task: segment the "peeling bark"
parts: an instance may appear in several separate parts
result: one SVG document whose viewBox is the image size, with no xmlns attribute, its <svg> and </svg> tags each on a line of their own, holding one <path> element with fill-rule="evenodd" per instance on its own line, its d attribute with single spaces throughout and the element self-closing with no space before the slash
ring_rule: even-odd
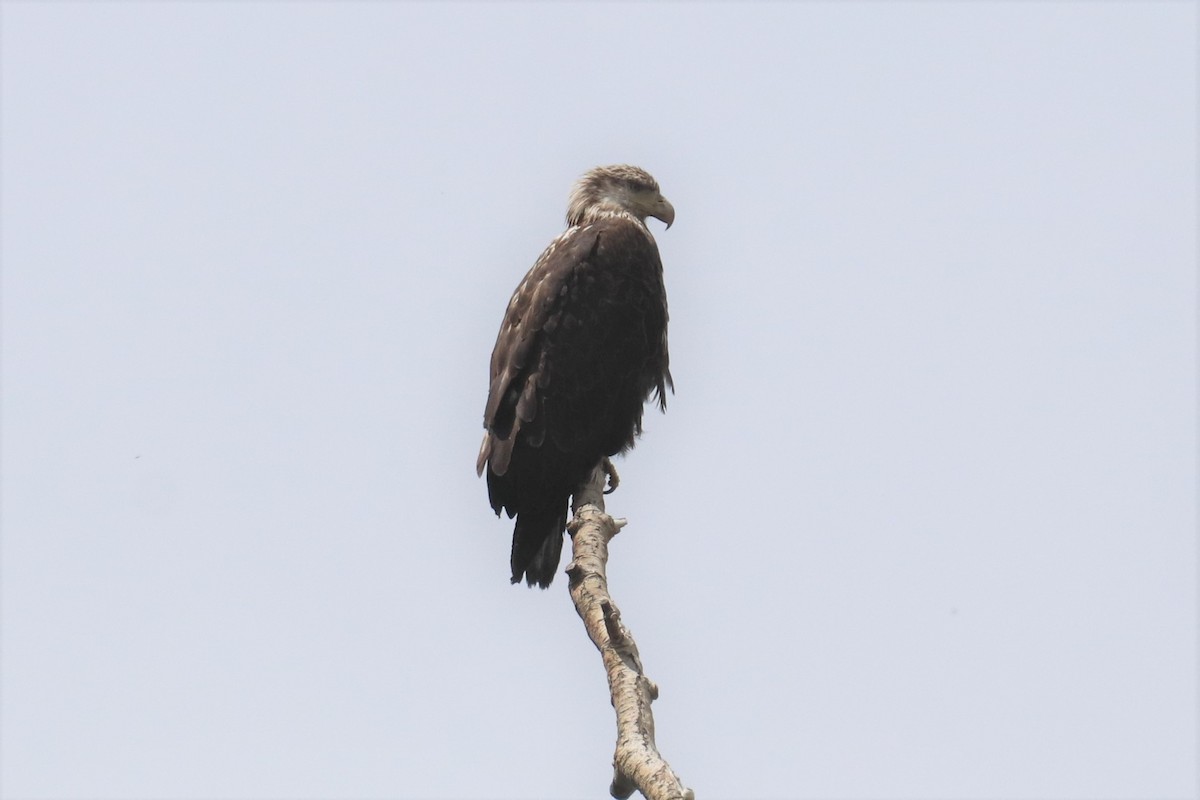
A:
<svg viewBox="0 0 1200 800">
<path fill-rule="evenodd" d="M 572 560 L 567 568 L 571 597 L 590 638 L 600 652 L 606 669 L 612 704 L 616 712 L 618 732 L 610 794 L 619 800 L 630 797 L 636 789 L 648 800 L 694 800 L 693 791 L 686 788 L 657 750 L 651 702 L 658 697 L 658 687 L 644 675 L 636 643 L 622 622 L 620 612 L 608 592 L 606 570 L 609 543 L 627 521 L 613 519 L 604 510 L 605 478 L 615 487 L 615 474 L 607 460 L 594 471 L 590 481 L 577 490 L 572 502 L 573 518 L 567 527 L 572 539 Z"/>
</svg>

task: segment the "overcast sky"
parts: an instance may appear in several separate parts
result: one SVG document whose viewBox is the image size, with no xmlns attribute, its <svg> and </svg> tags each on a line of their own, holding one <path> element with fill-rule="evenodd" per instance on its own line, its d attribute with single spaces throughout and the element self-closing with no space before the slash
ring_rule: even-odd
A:
<svg viewBox="0 0 1200 800">
<path fill-rule="evenodd" d="M 1197 4 L 1190 2 L 680 4 L 2 3 L 2 536 L 0 550 L 0 791 L 4 798 L 604 798 L 616 732 L 602 668 L 559 580 L 546 592 L 508 585 L 511 523 L 494 518 L 474 468 L 493 339 L 510 292 L 562 223 L 570 183 L 594 164 L 633 162 L 654 173 L 678 214 L 670 232 L 651 220 L 665 262 L 675 394 L 664 417 L 653 410 L 608 510 L 631 521 L 612 546 L 611 587 L 662 695 L 654 707 L 660 749 L 699 798 L 1181 799 L 1197 797 L 1197 566 L 1196 521 Z"/>
</svg>

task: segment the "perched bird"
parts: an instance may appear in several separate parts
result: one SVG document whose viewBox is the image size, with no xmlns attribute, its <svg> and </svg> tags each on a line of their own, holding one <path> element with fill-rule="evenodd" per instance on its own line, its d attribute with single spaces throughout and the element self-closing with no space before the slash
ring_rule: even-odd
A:
<svg viewBox="0 0 1200 800">
<path fill-rule="evenodd" d="M 669 369 L 667 338 L 668 312 L 661 259 L 645 218 L 654 217 L 671 226 L 675 212 L 650 174 L 635 166 L 617 165 L 591 169 L 572 188 L 566 218 L 568 228 L 547 247 L 513 293 L 498 334 L 490 362 L 490 385 L 484 416 L 485 433 L 477 461 L 477 473 L 485 471 L 492 510 L 516 517 L 511 554 L 512 582 L 549 587 L 559 564 L 570 496 L 603 459 L 631 448 L 642 429 L 643 404 L 653 393 L 664 412 L 666 387 L 674 389 Z"/>
</svg>

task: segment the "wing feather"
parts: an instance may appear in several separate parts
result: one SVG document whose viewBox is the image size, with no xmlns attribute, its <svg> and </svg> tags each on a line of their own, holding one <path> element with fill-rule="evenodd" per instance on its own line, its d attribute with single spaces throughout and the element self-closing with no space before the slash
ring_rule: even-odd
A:
<svg viewBox="0 0 1200 800">
<path fill-rule="evenodd" d="M 514 292 L 506 310 L 491 357 L 489 393 L 484 415 L 484 423 L 487 433 L 477 461 L 477 472 L 481 475 L 488 462 L 496 475 L 503 475 L 507 470 L 516 436 L 539 416 L 538 388 L 545 385 L 543 341 L 546 332 L 553 331 L 557 323 L 554 313 L 555 302 L 564 292 L 567 282 L 581 258 L 576 243 L 581 228 L 570 228 L 547 247 Z M 544 437 L 544 425 L 538 425 L 538 431 L 529 431 L 531 444 L 538 446 Z"/>
</svg>

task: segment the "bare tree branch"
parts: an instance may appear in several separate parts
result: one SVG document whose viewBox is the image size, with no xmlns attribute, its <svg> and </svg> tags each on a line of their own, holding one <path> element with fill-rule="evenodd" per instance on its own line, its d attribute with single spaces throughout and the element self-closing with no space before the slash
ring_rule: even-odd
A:
<svg viewBox="0 0 1200 800">
<path fill-rule="evenodd" d="M 625 800 L 637 789 L 649 800 L 694 800 L 694 792 L 686 788 L 656 749 L 651 702 L 658 697 L 658 687 L 643 674 L 637 646 L 629 630 L 622 624 L 620 612 L 608 593 L 606 571 L 609 542 L 625 524 L 625 520 L 615 520 L 604 511 L 604 489 L 606 476 L 615 488 L 615 474 L 607 460 L 594 471 L 590 481 L 577 490 L 572 503 L 574 516 L 568 527 L 572 538 L 573 558 L 567 569 L 572 599 L 591 639 L 600 652 L 606 669 L 613 707 L 616 711 L 618 735 L 614 760 L 614 775 L 610 790 L 612 797 Z"/>
</svg>

